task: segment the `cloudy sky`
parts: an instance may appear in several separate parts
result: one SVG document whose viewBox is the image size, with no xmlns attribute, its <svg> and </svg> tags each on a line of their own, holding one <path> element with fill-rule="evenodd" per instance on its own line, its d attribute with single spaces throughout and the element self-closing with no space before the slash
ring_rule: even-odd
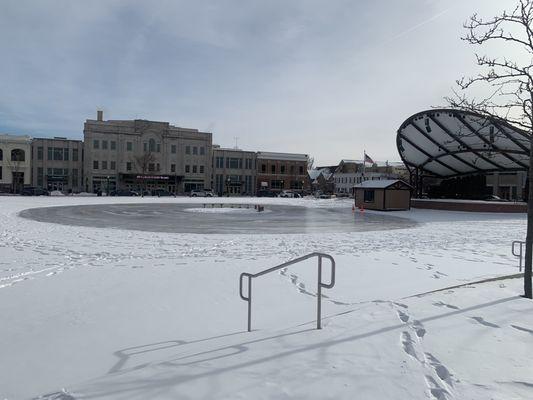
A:
<svg viewBox="0 0 533 400">
<path fill-rule="evenodd" d="M 311 154 L 318 164 L 336 163 L 340 158 L 361 158 L 364 149 L 377 160 L 399 160 L 394 140 L 397 127 L 410 115 L 427 108 L 444 104 L 443 96 L 450 95 L 455 79 L 474 72 L 474 49 L 460 40 L 463 22 L 474 12 L 489 17 L 513 6 L 513 0 L 217 0 L 205 1 L 145 0 L 0 0 L 0 133 L 83 138 L 83 120 L 95 118 L 97 109 L 104 109 L 104 119 L 144 119 L 168 121 L 175 125 L 212 131 L 215 143 L 228 147 L 234 146 L 236 136 L 241 149 L 298 152 Z"/>
</svg>

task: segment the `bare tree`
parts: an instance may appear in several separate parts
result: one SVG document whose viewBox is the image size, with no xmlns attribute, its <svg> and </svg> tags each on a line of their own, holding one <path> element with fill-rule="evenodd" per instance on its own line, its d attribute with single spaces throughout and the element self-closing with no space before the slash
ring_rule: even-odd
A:
<svg viewBox="0 0 533 400">
<path fill-rule="evenodd" d="M 533 0 L 518 0 L 518 4 L 511 12 L 505 11 L 500 15 L 485 21 L 476 14 L 472 15 L 464 25 L 468 33 L 462 39 L 470 44 L 478 46 L 493 43 L 503 43 L 513 55 L 513 59 L 503 57 L 497 58 L 476 54 L 477 65 L 483 70 L 478 76 L 464 78 L 457 81 L 460 90 L 454 92 L 454 97 L 446 98 L 451 106 L 459 109 L 472 111 L 487 116 L 503 119 L 512 125 L 529 133 L 530 158 L 529 163 L 529 180 L 525 269 L 524 278 L 524 289 L 525 297 L 532 298 L 533 223 L 533 158 L 530 153 L 533 148 L 533 67 L 532 63 L 533 51 Z M 467 91 L 477 85 L 490 89 L 489 93 L 481 99 L 470 98 Z"/>
<path fill-rule="evenodd" d="M 137 171 L 141 173 L 141 175 L 145 175 L 150 169 L 150 164 L 154 163 L 156 158 L 154 154 L 150 151 L 146 151 L 140 155 L 135 157 L 135 162 Z M 146 181 L 147 180 L 143 179 L 142 184 L 142 191 L 141 196 L 143 196 L 146 189 Z"/>
<path fill-rule="evenodd" d="M 315 157 L 309 156 L 307 160 L 307 170 L 312 170 L 314 166 L 314 158 Z"/>
</svg>

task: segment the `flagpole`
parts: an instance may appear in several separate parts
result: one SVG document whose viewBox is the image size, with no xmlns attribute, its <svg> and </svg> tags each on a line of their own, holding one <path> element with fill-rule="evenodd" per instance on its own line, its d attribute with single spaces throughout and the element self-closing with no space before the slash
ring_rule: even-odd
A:
<svg viewBox="0 0 533 400">
<path fill-rule="evenodd" d="M 364 150 L 363 161 L 363 167 L 362 178 L 362 182 L 364 182 L 365 171 L 366 165 L 366 150 Z"/>
</svg>

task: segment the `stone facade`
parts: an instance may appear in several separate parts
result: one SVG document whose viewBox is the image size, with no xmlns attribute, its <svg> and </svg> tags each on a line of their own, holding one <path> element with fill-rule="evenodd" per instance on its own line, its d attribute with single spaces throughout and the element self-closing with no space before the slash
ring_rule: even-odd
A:
<svg viewBox="0 0 533 400">
<path fill-rule="evenodd" d="M 0 191 L 5 192 L 18 193 L 23 187 L 31 185 L 31 138 L 28 136 L 4 135 L 0 135 Z"/>
<path fill-rule="evenodd" d="M 97 120 L 86 120 L 84 127 L 85 157 L 84 161 L 85 181 L 85 189 L 91 192 L 112 190 L 116 188 L 149 191 L 156 189 L 165 189 L 178 194 L 187 193 L 194 189 L 211 188 L 211 175 L 212 133 L 173 126 L 166 122 L 161 122 L 142 120 L 112 120 L 104 121 L 100 112 Z"/>
<path fill-rule="evenodd" d="M 83 183 L 83 142 L 79 140 L 71 140 L 64 138 L 57 137 L 53 138 L 33 138 L 31 145 L 32 186 L 44 188 L 50 191 L 58 190 L 64 192 L 72 192 L 77 193 L 84 190 Z"/>
<path fill-rule="evenodd" d="M 221 195 L 256 195 L 256 153 L 251 151 L 246 151 L 238 149 L 227 149 L 213 146 L 212 158 L 213 166 L 213 178 L 212 187 L 216 194 Z"/>
<path fill-rule="evenodd" d="M 308 163 L 308 155 L 304 154 L 283 153 L 263 152 L 257 152 L 257 190 L 268 190 L 276 192 L 280 192 L 283 190 L 289 190 L 306 191 L 310 190 L 310 183 L 307 171 Z"/>
</svg>

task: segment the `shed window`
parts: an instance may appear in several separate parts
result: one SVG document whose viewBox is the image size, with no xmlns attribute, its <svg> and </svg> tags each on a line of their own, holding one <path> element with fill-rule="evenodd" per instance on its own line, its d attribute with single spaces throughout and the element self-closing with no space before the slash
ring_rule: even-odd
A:
<svg viewBox="0 0 533 400">
<path fill-rule="evenodd" d="M 367 203 L 372 203 L 374 202 L 375 194 L 375 190 L 364 190 L 364 202 Z"/>
</svg>

